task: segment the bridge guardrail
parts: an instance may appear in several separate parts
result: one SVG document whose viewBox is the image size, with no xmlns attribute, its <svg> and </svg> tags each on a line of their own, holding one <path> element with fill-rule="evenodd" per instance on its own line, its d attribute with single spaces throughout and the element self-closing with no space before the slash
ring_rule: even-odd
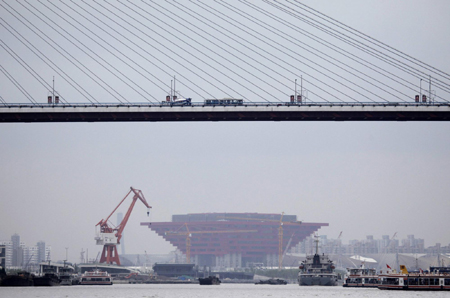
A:
<svg viewBox="0 0 450 298">
<path fill-rule="evenodd" d="M 399 106 L 450 106 L 450 102 L 428 102 L 424 103 L 408 102 L 332 102 L 334 103 L 322 102 L 294 103 L 288 102 L 245 102 L 241 105 L 229 104 L 222 104 L 218 105 L 207 104 L 200 102 L 194 102 L 190 104 L 144 103 L 118 103 L 97 103 L 93 104 L 83 103 L 72 103 L 68 104 L 64 103 L 54 104 L 43 103 L 39 104 L 25 103 L 6 103 L 0 105 L 0 109 L 11 108 L 60 108 L 97 107 L 101 108 L 110 107 L 216 107 L 214 106 L 223 107 L 240 107 L 275 106 L 284 106 L 282 107 L 291 106 L 296 107 L 303 106 L 310 107 L 325 106 L 330 107 L 335 106 L 337 107 L 342 106 L 369 106 L 373 107 L 382 106 L 386 107 Z"/>
</svg>

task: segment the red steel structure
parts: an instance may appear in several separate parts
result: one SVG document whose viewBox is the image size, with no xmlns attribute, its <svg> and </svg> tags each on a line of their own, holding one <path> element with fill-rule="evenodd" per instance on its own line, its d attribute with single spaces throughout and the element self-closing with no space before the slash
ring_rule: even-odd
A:
<svg viewBox="0 0 450 298">
<path fill-rule="evenodd" d="M 199 213 L 201 214 L 172 215 L 172 222 L 165 222 L 141 223 L 141 225 L 146 226 L 177 248 L 186 255 L 189 251 L 191 257 L 195 257 L 196 264 L 202 266 L 218 266 L 221 260 L 232 255 L 238 258 L 243 267 L 250 263 L 262 263 L 268 266 L 279 266 L 280 252 L 291 248 L 324 226 L 328 226 L 328 223 L 309 223 L 297 221 L 297 215 L 246 213 Z M 187 247 L 185 234 L 175 233 L 185 224 L 189 224 L 190 238 L 190 247 Z M 237 232 L 241 230 L 251 230 L 251 232 Z M 200 233 L 207 230 L 209 233 Z"/>
<path fill-rule="evenodd" d="M 103 245 L 103 249 L 99 263 L 106 263 L 111 264 L 115 263 L 120 266 L 120 261 L 116 246 L 120 244 L 120 240 L 124 229 L 130 216 L 135 204 L 139 198 L 147 208 L 147 215 L 149 215 L 149 210 L 151 207 L 147 202 L 141 190 L 135 189 L 130 186 L 130 190 L 127 194 L 111 213 L 106 219 L 102 219 L 96 226 L 100 226 L 100 234 L 95 238 L 98 245 Z M 120 224 L 116 227 L 111 227 L 108 220 L 131 193 L 135 193 L 134 194 L 132 201 L 123 219 Z"/>
</svg>

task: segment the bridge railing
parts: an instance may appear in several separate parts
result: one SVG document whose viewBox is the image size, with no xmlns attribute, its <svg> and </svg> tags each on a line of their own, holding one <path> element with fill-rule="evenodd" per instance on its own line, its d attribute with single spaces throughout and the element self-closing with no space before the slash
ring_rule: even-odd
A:
<svg viewBox="0 0 450 298">
<path fill-rule="evenodd" d="M 168 102 L 160 103 L 61 103 L 57 104 L 41 103 L 36 104 L 28 103 L 4 103 L 0 105 L 0 109 L 17 108 L 78 108 L 97 107 L 101 108 L 110 107 L 160 107 L 239 107 L 243 107 L 274 106 L 278 107 L 283 106 L 294 106 L 292 107 L 305 106 L 309 107 L 316 106 L 336 107 L 343 106 L 365 106 L 376 107 L 381 106 L 381 107 L 404 106 L 402 107 L 411 106 L 450 106 L 450 102 L 438 102 L 427 102 L 423 103 L 411 102 L 311 102 L 303 103 L 281 102 L 245 102 L 239 105 L 233 104 L 206 104 L 203 102 L 193 102 L 189 104 L 166 103 Z"/>
</svg>

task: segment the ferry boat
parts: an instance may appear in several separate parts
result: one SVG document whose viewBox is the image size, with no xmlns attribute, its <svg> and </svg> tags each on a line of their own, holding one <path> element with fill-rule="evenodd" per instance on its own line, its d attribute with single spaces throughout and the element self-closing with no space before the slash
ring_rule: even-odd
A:
<svg viewBox="0 0 450 298">
<path fill-rule="evenodd" d="M 316 244 L 316 253 L 313 255 L 307 256 L 305 261 L 303 261 L 299 267 L 300 271 L 298 275 L 298 281 L 300 286 L 337 286 L 338 279 L 337 275 L 334 271 L 335 267 L 332 261 L 326 254 L 319 255 L 318 250 L 318 239 L 317 235 L 315 240 Z"/>
<path fill-rule="evenodd" d="M 359 268 L 348 268 L 349 273 L 344 282 L 343 287 L 360 287 L 373 288 L 377 288 L 379 283 L 378 276 L 375 269 L 364 268 L 364 265 Z"/>
<path fill-rule="evenodd" d="M 81 277 L 80 285 L 111 285 L 113 284 L 111 276 L 108 272 L 96 269 L 92 271 L 86 271 Z"/>
<path fill-rule="evenodd" d="M 414 290 L 437 291 L 441 291 L 445 290 L 450 291 L 450 276 L 449 272 L 431 269 L 430 271 L 425 272 L 421 270 L 417 273 L 409 273 L 404 265 L 400 265 L 401 273 L 394 272 L 379 275 L 380 283 L 377 287 L 382 290 Z"/>
</svg>

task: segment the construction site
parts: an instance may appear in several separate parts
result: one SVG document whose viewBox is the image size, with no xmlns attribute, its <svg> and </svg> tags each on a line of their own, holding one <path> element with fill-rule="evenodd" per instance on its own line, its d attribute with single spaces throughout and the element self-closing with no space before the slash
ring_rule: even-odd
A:
<svg viewBox="0 0 450 298">
<path fill-rule="evenodd" d="M 142 222 L 140 226 L 146 226 L 174 246 L 183 255 L 177 263 L 193 264 L 197 266 L 206 266 L 220 269 L 250 267 L 282 267 L 283 259 L 289 249 L 293 247 L 329 223 L 306 223 L 297 220 L 297 215 L 277 214 L 243 213 L 197 213 L 195 214 L 172 215 L 172 222 Z M 95 238 L 97 246 L 102 244 L 103 248 L 98 263 L 121 265 L 117 247 L 120 243 L 126 225 L 136 203 L 139 199 L 147 208 L 147 215 L 151 207 L 141 191 L 131 187 L 127 194 L 106 218 L 101 220 L 97 223 L 98 231 Z M 128 197 L 133 197 L 130 206 L 120 222 L 115 226 L 111 224 L 111 217 Z"/>
</svg>

